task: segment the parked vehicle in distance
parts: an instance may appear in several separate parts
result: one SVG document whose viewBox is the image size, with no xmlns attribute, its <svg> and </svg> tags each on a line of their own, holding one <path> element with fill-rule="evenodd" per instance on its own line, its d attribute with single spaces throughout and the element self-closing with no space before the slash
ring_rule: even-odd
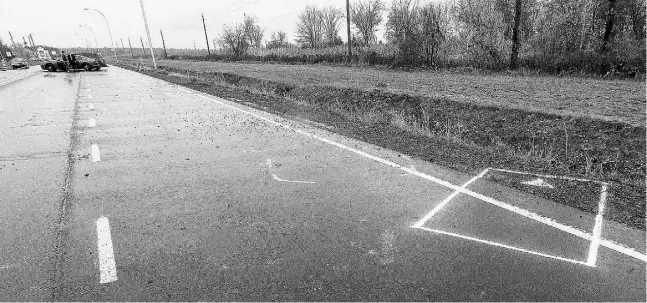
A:
<svg viewBox="0 0 647 303">
<path fill-rule="evenodd" d="M 13 70 L 14 69 L 25 68 L 29 68 L 29 66 L 25 60 L 21 58 L 16 58 L 12 60 L 11 60 L 10 64 Z"/>
<path fill-rule="evenodd" d="M 85 56 L 91 58 L 96 59 L 99 63 L 101 67 L 108 67 L 108 66 L 105 59 L 101 53 L 95 53 L 87 52 L 79 53 L 79 55 Z"/>
<path fill-rule="evenodd" d="M 78 54 L 71 54 L 76 60 L 76 69 L 82 69 L 86 71 L 97 70 L 101 68 L 100 62 L 96 59 L 85 56 Z M 49 72 L 64 71 L 65 69 L 65 64 L 63 60 L 59 58 L 55 60 L 49 60 L 43 61 L 40 66 L 44 70 L 51 71 Z M 71 70 L 73 68 L 70 66 Z"/>
</svg>

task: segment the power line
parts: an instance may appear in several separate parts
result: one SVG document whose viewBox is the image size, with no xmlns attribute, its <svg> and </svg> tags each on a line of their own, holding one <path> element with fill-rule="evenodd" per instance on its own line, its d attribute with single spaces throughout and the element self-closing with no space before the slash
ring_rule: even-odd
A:
<svg viewBox="0 0 647 303">
<path fill-rule="evenodd" d="M 260 19 L 260 21 L 269 21 L 280 18 L 285 16 L 292 15 L 303 10 L 303 8 L 301 8 L 285 14 L 284 14 L 274 17 L 267 19 Z M 335 0 L 330 0 L 322 4 L 320 4 L 320 6 L 324 6 L 334 1 Z"/>
<path fill-rule="evenodd" d="M 257 0 L 245 6 L 241 7 L 238 8 L 223 14 L 215 16 L 218 17 L 219 17 L 223 16 L 228 15 L 237 11 L 239 11 L 243 9 L 247 8 L 260 2 L 262 0 Z"/>
</svg>

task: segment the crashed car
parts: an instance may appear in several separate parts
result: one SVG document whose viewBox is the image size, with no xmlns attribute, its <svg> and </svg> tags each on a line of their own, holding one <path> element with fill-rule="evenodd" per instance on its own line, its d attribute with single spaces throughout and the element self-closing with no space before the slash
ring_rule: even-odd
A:
<svg viewBox="0 0 647 303">
<path fill-rule="evenodd" d="M 108 65 L 106 63 L 105 59 L 101 53 L 96 53 L 84 52 L 78 54 L 86 57 L 96 59 L 99 63 L 101 67 L 108 67 Z"/>
<path fill-rule="evenodd" d="M 13 69 L 25 68 L 29 68 L 29 66 L 25 60 L 20 58 L 16 58 L 12 60 L 11 59 L 10 65 L 12 68 Z"/>
<path fill-rule="evenodd" d="M 97 59 L 92 58 L 78 54 L 71 54 L 76 60 L 76 64 L 75 68 L 70 65 L 70 69 L 74 70 L 78 69 L 82 69 L 86 71 L 97 70 L 101 69 L 101 65 Z M 44 70 L 52 72 L 63 71 L 65 70 L 65 62 L 60 58 L 53 60 L 47 60 L 41 63 L 40 67 Z"/>
</svg>

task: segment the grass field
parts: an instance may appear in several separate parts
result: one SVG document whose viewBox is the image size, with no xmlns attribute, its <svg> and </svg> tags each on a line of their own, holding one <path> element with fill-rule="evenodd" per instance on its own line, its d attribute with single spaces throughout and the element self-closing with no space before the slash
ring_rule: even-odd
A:
<svg viewBox="0 0 647 303">
<path fill-rule="evenodd" d="M 422 159 L 469 173 L 477 173 L 488 167 L 493 167 L 557 175 L 567 175 L 611 182 L 607 218 L 645 230 L 645 113 L 644 86 L 639 82 L 537 76 L 527 77 L 515 75 L 435 72 L 401 72 L 386 70 L 343 67 L 207 62 L 158 61 L 158 70 L 151 70 L 149 63 L 141 70 L 149 75 L 215 95 L 240 101 L 278 114 L 328 125 L 336 132 Z M 582 198 L 589 194 L 584 187 L 580 192 L 555 190 L 545 198 L 594 213 L 598 205 Z M 139 66 L 138 61 L 131 61 L 128 67 Z M 507 185 L 518 187 L 514 182 Z"/>
<path fill-rule="evenodd" d="M 231 73 L 243 76 L 274 81 L 278 79 L 289 85 L 301 86 L 306 85 L 357 89 L 371 91 L 377 89 L 381 91 L 431 97 L 440 97 L 482 105 L 495 105 L 554 114 L 593 118 L 645 126 L 645 83 L 637 81 L 592 79 L 575 77 L 537 76 L 524 76 L 500 74 L 459 73 L 422 71 L 406 72 L 385 69 L 329 66 L 321 65 L 290 65 L 251 63 L 205 62 L 191 62 L 171 60 L 158 60 L 159 65 L 198 71 Z"/>
</svg>

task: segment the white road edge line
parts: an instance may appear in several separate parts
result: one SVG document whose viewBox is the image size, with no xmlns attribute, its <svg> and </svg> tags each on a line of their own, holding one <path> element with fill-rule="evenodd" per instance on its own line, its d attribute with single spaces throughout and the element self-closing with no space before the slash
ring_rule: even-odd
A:
<svg viewBox="0 0 647 303">
<path fill-rule="evenodd" d="M 100 147 L 96 144 L 92 144 L 91 149 L 92 158 L 92 162 L 97 162 L 101 161 L 100 153 L 99 148 Z"/>
<path fill-rule="evenodd" d="M 97 229 L 97 242 L 99 259 L 100 279 L 100 283 L 108 283 L 116 281 L 118 279 L 117 275 L 110 229 L 108 218 L 102 216 L 96 221 Z"/>
<path fill-rule="evenodd" d="M 607 184 L 603 184 L 601 188 L 600 199 L 599 203 L 598 212 L 595 219 L 595 223 L 593 231 L 593 238 L 590 245 L 589 252 L 587 260 L 587 264 L 591 266 L 596 266 L 597 258 L 602 230 L 603 218 L 603 214 L 606 202 L 607 196 L 607 192 L 608 188 Z"/>
<path fill-rule="evenodd" d="M 417 222 L 410 227 L 414 228 L 419 228 L 423 226 L 427 221 L 437 213 L 448 203 L 460 193 L 460 191 L 455 191 L 433 209 L 427 215 L 422 218 Z M 474 177 L 461 186 L 460 188 L 465 189 L 471 184 L 486 175 L 489 170 L 490 169 L 486 169 L 478 175 Z"/>
<path fill-rule="evenodd" d="M 88 124 L 89 127 L 95 127 L 96 125 L 96 120 L 94 118 L 90 118 L 92 119 L 89 119 Z"/>
<path fill-rule="evenodd" d="M 186 93 L 199 95 L 202 98 L 229 108 L 249 115 L 274 125 L 289 129 L 301 134 L 354 153 L 364 157 L 394 168 L 396 168 L 437 184 L 457 191 L 500 207 L 526 217 L 579 237 L 588 240 L 592 240 L 592 235 L 576 228 L 559 223 L 554 220 L 508 204 L 461 187 L 444 180 L 419 172 L 410 169 L 393 162 L 367 153 L 331 140 L 321 137 L 259 115 L 206 96 L 198 92 L 194 93 L 190 91 L 178 86 L 177 89 Z M 643 261 L 647 263 L 647 255 L 640 253 L 632 248 L 627 247 L 607 240 L 601 239 L 599 244 L 608 248 Z"/>
<path fill-rule="evenodd" d="M 416 227 L 419 229 L 436 233 L 452 236 L 464 239 L 482 243 L 513 250 L 527 253 L 544 257 L 565 261 L 578 264 L 583 265 L 589 266 L 590 265 L 584 262 L 566 258 L 541 253 L 524 249 L 503 244 L 480 239 L 459 234 L 422 227 Z"/>
</svg>

